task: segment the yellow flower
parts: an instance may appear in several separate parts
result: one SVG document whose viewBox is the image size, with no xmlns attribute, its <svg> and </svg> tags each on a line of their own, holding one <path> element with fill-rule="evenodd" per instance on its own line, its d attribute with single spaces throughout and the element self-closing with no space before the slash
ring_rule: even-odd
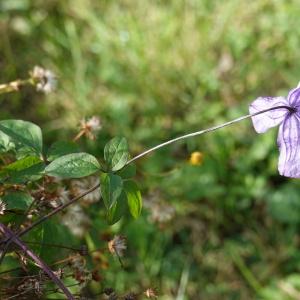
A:
<svg viewBox="0 0 300 300">
<path fill-rule="evenodd" d="M 192 165 L 197 166 L 202 164 L 203 160 L 203 153 L 198 151 L 194 151 L 196 152 L 191 153 L 191 155 L 189 159 L 189 163 Z"/>
</svg>

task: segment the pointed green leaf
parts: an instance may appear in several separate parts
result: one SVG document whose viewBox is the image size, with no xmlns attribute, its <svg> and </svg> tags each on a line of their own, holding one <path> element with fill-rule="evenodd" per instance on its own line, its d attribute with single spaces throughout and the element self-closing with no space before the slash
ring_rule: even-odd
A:
<svg viewBox="0 0 300 300">
<path fill-rule="evenodd" d="M 33 198 L 27 193 L 23 192 L 9 192 L 2 197 L 3 202 L 6 204 L 6 209 L 13 210 L 26 210 L 31 204 L 33 202 Z"/>
<path fill-rule="evenodd" d="M 29 181 L 34 181 L 40 179 L 42 176 L 42 172 L 44 171 L 45 165 L 41 159 L 36 156 L 28 156 L 4 167 L 1 173 L 1 177 L 5 178 L 5 182 L 14 183 L 16 184 L 25 183 Z"/>
<path fill-rule="evenodd" d="M 74 144 L 76 143 L 65 141 L 59 141 L 52 144 L 47 153 L 47 159 L 48 161 L 52 161 L 62 156 L 67 154 L 76 153 L 80 152 L 78 145 Z"/>
<path fill-rule="evenodd" d="M 117 200 L 120 195 L 121 195 L 123 187 L 123 182 L 121 177 L 120 176 L 109 173 L 102 173 L 100 177 L 100 186 L 102 198 L 106 208 L 109 209 L 112 207 Z"/>
<path fill-rule="evenodd" d="M 107 216 L 107 221 L 109 225 L 112 225 L 118 222 L 122 217 L 125 213 L 126 207 L 126 195 L 123 191 L 120 196 L 112 206 L 107 211 L 106 218 Z"/>
<path fill-rule="evenodd" d="M 123 168 L 128 160 L 129 157 L 128 146 L 126 139 L 121 137 L 115 137 L 107 143 L 104 149 L 104 158 L 110 170 L 114 172 L 119 170 Z"/>
<path fill-rule="evenodd" d="M 17 142 L 23 145 L 30 147 L 36 154 L 40 155 L 42 152 L 42 133 L 40 127 L 30 122 L 25 121 L 21 120 L 4 120 L 0 122 L 0 130 L 7 135 L 12 139 Z"/>
<path fill-rule="evenodd" d="M 140 191 L 137 185 L 134 181 L 130 180 L 124 182 L 124 188 L 127 198 L 129 209 L 129 210 L 131 214 L 134 218 L 138 218 L 141 212 L 142 208 L 142 199 Z"/>
<path fill-rule="evenodd" d="M 87 153 L 72 153 L 74 154 L 69 154 L 62 156 L 58 158 L 53 161 L 46 167 L 45 172 L 47 175 L 54 176 L 62 178 L 79 178 L 83 177 L 88 176 L 96 172 L 100 169 L 100 165 L 95 157 Z"/>
<path fill-rule="evenodd" d="M 0 153 L 4 153 L 9 151 L 14 148 L 14 146 L 12 142 L 10 140 L 9 136 L 4 133 L 1 130 L 0 133 Z"/>
</svg>

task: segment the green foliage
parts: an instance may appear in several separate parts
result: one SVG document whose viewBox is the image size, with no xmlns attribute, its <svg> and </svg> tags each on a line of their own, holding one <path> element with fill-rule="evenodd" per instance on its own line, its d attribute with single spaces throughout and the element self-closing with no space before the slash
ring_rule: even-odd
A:
<svg viewBox="0 0 300 300">
<path fill-rule="evenodd" d="M 103 200 L 104 204 L 108 210 L 114 205 L 120 196 L 122 192 L 123 188 L 123 182 L 121 177 L 120 176 L 109 173 L 104 173 L 100 175 L 100 179 L 101 193 Z"/>
<path fill-rule="evenodd" d="M 122 191 L 120 195 L 114 203 L 107 209 L 106 218 L 109 225 L 112 225 L 116 223 L 125 215 L 127 207 L 126 202 L 127 199 L 124 191 Z"/>
<path fill-rule="evenodd" d="M 23 211 L 29 208 L 33 201 L 33 199 L 30 194 L 23 192 L 7 192 L 2 198 L 2 199 L 6 205 L 6 209 L 15 210 L 23 210 Z"/>
<path fill-rule="evenodd" d="M 72 153 L 76 153 L 80 152 L 79 146 L 75 144 L 76 143 L 65 141 L 59 141 L 54 143 L 53 143 L 47 152 L 47 160 L 51 162 L 52 161 L 64 155 L 70 154 Z"/>
<path fill-rule="evenodd" d="M 268 197 L 268 208 L 271 215 L 277 220 L 284 223 L 289 224 L 299 224 L 300 220 L 300 211 L 299 192 L 298 188 L 291 186 L 286 185 L 276 191 Z"/>
<path fill-rule="evenodd" d="M 131 214 L 134 218 L 138 218 L 140 215 L 142 208 L 142 200 L 141 193 L 137 185 L 134 181 L 130 180 L 124 182 L 124 188 L 126 195 L 128 203 L 128 206 Z"/>
<path fill-rule="evenodd" d="M 131 164 L 124 167 L 124 168 L 117 172 L 117 174 L 123 178 L 124 179 L 129 179 L 134 177 L 135 175 L 136 177 L 136 166 L 133 164 Z"/>
<path fill-rule="evenodd" d="M 0 2 L 1 33 L 2 39 L 0 45 L 1 83 L 25 75 L 35 62 L 55 71 L 59 80 L 59 89 L 46 97 L 27 87 L 20 92 L 0 96 L 1 108 L 0 119 L 19 118 L 31 120 L 43 128 L 45 144 L 49 145 L 58 140 L 70 140 L 75 134 L 76 126 L 83 117 L 97 115 L 101 117 L 103 128 L 94 142 L 80 140 L 80 148 L 98 158 L 109 138 L 120 134 L 128 138 L 132 156 L 169 138 L 197 129 L 201 129 L 246 114 L 251 101 L 261 95 L 284 95 L 299 82 L 299 61 L 300 7 L 297 1 L 213 1 L 91 1 L 85 0 L 63 1 L 27 1 L 11 0 Z M 299 181 L 281 178 L 277 173 L 278 150 L 276 144 L 276 129 L 260 136 L 254 133 L 250 120 L 238 125 L 203 137 L 172 145 L 138 161 L 137 176 L 141 186 L 145 207 L 141 217 L 132 223 L 127 216 L 128 205 L 124 190 L 109 210 L 104 211 L 98 203 L 88 207 L 83 206 L 91 224 L 84 236 L 76 239 L 78 243 L 86 241 L 101 248 L 107 245 L 98 238 L 104 234 L 125 234 L 128 238 L 128 251 L 124 260 L 128 271 L 124 272 L 113 257 L 104 273 L 105 280 L 89 287 L 88 292 L 100 292 L 104 286 L 109 285 L 122 292 L 129 285 L 134 291 L 147 284 L 157 288 L 162 299 L 235 299 L 290 300 L 289 290 L 299 293 L 299 285 L 291 278 L 299 272 L 300 265 L 298 207 Z M 0 131 L 0 157 L 12 163 L 11 154 L 17 151 L 17 160 L 29 155 L 40 156 L 36 150 L 14 137 L 5 135 Z M 188 158 L 192 151 L 201 151 L 204 158 L 201 166 L 188 165 Z M 118 171 L 111 171 L 125 180 L 136 175 L 129 165 Z M 228 254 L 226 244 L 232 241 L 239 260 Z M 248 280 L 255 277 L 263 289 L 259 293 Z M 16 266 L 8 259 L 17 259 L 9 255 L 2 269 Z M 123 214 L 123 219 L 110 229 L 105 222 L 105 215 L 111 224 L 117 222 Z M 42 241 L 39 235 L 30 237 L 31 231 L 25 240 Z M 171 208 L 176 216 L 164 221 Z M 62 150 L 55 158 L 72 153 Z M 2 175 L 0 189 L 7 184 Z M 35 183 L 44 186 L 42 178 Z M 56 219 L 57 224 L 62 228 L 61 219 Z M 116 207 L 124 204 L 124 210 Z M 1 161 L 1 172 L 5 171 Z M 31 189 L 32 182 L 25 187 Z"/>
<path fill-rule="evenodd" d="M 104 150 L 104 158 L 108 166 L 109 170 L 114 172 L 119 170 L 123 168 L 127 162 L 128 158 L 129 158 L 128 145 L 126 139 L 121 137 L 115 137 L 106 144 Z"/>
<path fill-rule="evenodd" d="M 39 157 L 35 156 L 28 156 L 12 163 L 4 167 L 0 174 L 3 181 L 11 183 L 25 183 L 29 181 L 34 181 L 40 179 L 45 168 L 45 164 L 43 162 Z"/>
<path fill-rule="evenodd" d="M 17 143 L 30 147 L 34 153 L 38 155 L 42 155 L 42 133 L 40 128 L 36 125 L 30 122 L 19 120 L 4 120 L 0 122 L 0 130 L 8 136 Z"/>
<path fill-rule="evenodd" d="M 45 173 L 51 176 L 54 176 L 62 178 L 79 178 L 91 175 L 100 170 L 100 165 L 95 157 L 87 153 L 74 153 L 65 155 L 64 155 L 52 161 L 45 169 Z"/>
<path fill-rule="evenodd" d="M 9 150 L 13 149 L 14 146 L 13 145 L 10 141 L 9 136 L 4 133 L 0 131 L 0 153 L 4 153 L 9 151 Z"/>
</svg>

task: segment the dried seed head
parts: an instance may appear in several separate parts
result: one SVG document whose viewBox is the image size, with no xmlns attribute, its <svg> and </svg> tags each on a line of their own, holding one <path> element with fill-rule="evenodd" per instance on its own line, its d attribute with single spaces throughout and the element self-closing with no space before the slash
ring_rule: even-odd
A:
<svg viewBox="0 0 300 300">
<path fill-rule="evenodd" d="M 85 192 L 93 186 L 98 185 L 100 181 L 98 176 L 90 176 L 79 180 L 72 180 L 71 185 L 71 192 L 74 197 L 80 195 Z M 96 202 L 99 201 L 100 197 L 100 190 L 99 188 L 91 192 L 82 198 L 82 204 L 87 206 Z"/>
<path fill-rule="evenodd" d="M 80 122 L 80 131 L 78 135 L 74 138 L 74 141 L 78 140 L 82 135 L 85 135 L 88 139 L 93 140 L 95 140 L 96 136 L 95 137 L 96 133 L 100 131 L 102 127 L 100 118 L 94 116 L 89 119 L 85 120 L 86 119 L 82 119 Z"/>
<path fill-rule="evenodd" d="M 76 204 L 72 206 L 69 206 L 66 212 L 62 217 L 62 223 L 70 229 L 70 230 L 75 236 L 82 237 L 88 229 L 90 225 L 90 219 L 79 204 Z"/>
<path fill-rule="evenodd" d="M 144 293 L 144 294 L 147 298 L 156 299 L 158 297 L 156 291 L 154 289 L 150 288 L 148 288 Z"/>
<path fill-rule="evenodd" d="M 35 66 L 33 70 L 30 74 L 35 83 L 37 91 L 41 91 L 47 94 L 54 91 L 57 85 L 57 78 L 53 72 L 49 70 L 43 68 L 39 66 Z"/>
<path fill-rule="evenodd" d="M 108 300 L 117 300 L 118 298 L 117 294 L 114 292 L 113 293 L 109 295 Z"/>
<path fill-rule="evenodd" d="M 26 279 L 25 282 L 24 282 L 18 286 L 17 285 L 17 290 L 21 292 L 26 292 L 26 293 L 30 292 L 34 292 L 37 296 L 41 296 L 43 293 L 43 283 L 36 279 L 30 278 L 28 279 Z"/>
<path fill-rule="evenodd" d="M 98 270 L 94 270 L 92 273 L 92 279 L 97 282 L 100 282 L 102 279 L 101 275 L 99 274 Z"/>
<path fill-rule="evenodd" d="M 114 293 L 114 289 L 112 288 L 104 288 L 104 289 L 103 293 L 107 295 L 112 295 L 110 294 Z"/>
<path fill-rule="evenodd" d="M 82 271 L 84 270 L 86 263 L 86 262 L 85 258 L 81 256 L 78 254 L 74 256 L 73 255 L 71 262 L 70 262 L 72 267 L 75 269 L 78 269 Z"/>
<path fill-rule="evenodd" d="M 175 209 L 172 205 L 165 201 L 161 199 L 161 196 L 157 193 L 152 193 L 154 194 L 150 194 L 147 198 L 145 198 L 144 204 L 145 208 L 149 209 L 150 213 L 151 213 L 149 217 L 151 222 L 160 224 L 164 224 L 172 220 L 175 215 Z"/>
<path fill-rule="evenodd" d="M 118 257 L 122 257 L 124 255 L 124 251 L 125 251 L 127 247 L 126 244 L 126 238 L 122 236 L 118 235 L 115 235 L 113 239 L 108 242 L 108 248 L 111 253 L 117 255 Z"/>
</svg>

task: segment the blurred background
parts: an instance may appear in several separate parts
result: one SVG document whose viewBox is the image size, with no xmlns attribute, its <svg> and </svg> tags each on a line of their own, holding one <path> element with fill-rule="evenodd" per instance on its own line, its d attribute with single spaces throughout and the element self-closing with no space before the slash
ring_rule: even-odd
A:
<svg viewBox="0 0 300 300">
<path fill-rule="evenodd" d="M 58 87 L 55 92 L 46 96 L 29 87 L 19 92 L 0 96 L 0 119 L 18 118 L 34 122 L 41 126 L 48 145 L 57 140 L 72 139 L 78 131 L 80 119 L 97 116 L 101 119 L 102 128 L 95 141 L 80 140 L 81 147 L 100 158 L 105 144 L 112 136 L 121 135 L 127 137 L 132 156 L 169 138 L 222 123 L 248 113 L 248 105 L 259 96 L 285 95 L 300 81 L 300 1 L 268 0 L 243 1 L 235 0 L 120 1 L 66 0 L 0 0 L 0 82 L 5 83 L 20 78 L 26 78 L 36 64 L 51 70 L 58 76 Z M 111 228 L 106 224 L 105 220 L 90 213 L 90 227 L 82 239 L 90 243 L 107 231 L 124 235 L 128 238 L 128 249 L 124 258 L 126 271 L 114 260 L 108 262 L 109 267 L 100 271 L 102 282 L 90 286 L 91 290 L 99 290 L 99 285 L 110 286 L 120 292 L 140 290 L 151 286 L 158 291 L 159 299 L 193 300 L 244 299 L 284 300 L 300 298 L 300 181 L 280 177 L 277 170 L 278 150 L 276 146 L 277 128 L 263 135 L 256 135 L 249 119 L 243 122 L 207 135 L 174 144 L 138 161 L 136 177 L 143 192 L 144 206 L 142 216 L 136 220 L 125 218 Z M 200 152 L 198 161 L 189 158 L 195 152 Z"/>
</svg>

